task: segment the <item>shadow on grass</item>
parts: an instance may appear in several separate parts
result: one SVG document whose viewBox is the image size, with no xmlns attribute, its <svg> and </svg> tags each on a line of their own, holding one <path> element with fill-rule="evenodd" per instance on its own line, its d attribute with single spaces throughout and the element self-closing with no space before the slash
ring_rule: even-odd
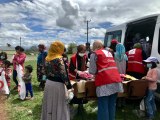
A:
<svg viewBox="0 0 160 120">
<path fill-rule="evenodd" d="M 37 104 L 39 105 L 37 105 L 32 109 L 33 113 L 33 120 L 40 120 L 41 114 L 41 105 Z"/>
<path fill-rule="evenodd" d="M 33 84 L 32 87 L 33 87 L 33 91 L 34 93 L 41 92 L 43 91 L 39 88 L 39 85 L 35 84 Z"/>
<path fill-rule="evenodd" d="M 19 104 L 21 102 L 25 102 L 25 100 L 21 100 L 20 98 L 17 98 L 15 99 L 10 103 L 15 104 Z"/>
</svg>

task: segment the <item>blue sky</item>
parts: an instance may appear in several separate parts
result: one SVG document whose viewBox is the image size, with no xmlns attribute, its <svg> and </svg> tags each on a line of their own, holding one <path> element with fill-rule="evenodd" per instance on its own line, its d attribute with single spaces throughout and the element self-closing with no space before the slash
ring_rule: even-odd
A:
<svg viewBox="0 0 160 120">
<path fill-rule="evenodd" d="M 5 45 L 9 43 L 13 46 L 19 45 L 19 38 L 22 37 L 22 45 L 29 46 L 37 45 L 41 43 L 48 45 L 53 41 L 58 39 L 65 43 L 65 45 L 73 42 L 77 44 L 85 44 L 86 40 L 86 20 L 92 20 L 89 23 L 89 42 L 93 42 L 95 40 L 99 39 L 103 40 L 107 28 L 115 25 L 123 23 L 129 20 L 151 14 L 160 13 L 160 4 L 159 0 L 140 0 L 142 1 L 136 0 L 133 1 L 129 0 L 99 0 L 95 1 L 91 0 L 0 0 L 0 15 L 1 13 L 0 22 L 0 45 Z"/>
</svg>

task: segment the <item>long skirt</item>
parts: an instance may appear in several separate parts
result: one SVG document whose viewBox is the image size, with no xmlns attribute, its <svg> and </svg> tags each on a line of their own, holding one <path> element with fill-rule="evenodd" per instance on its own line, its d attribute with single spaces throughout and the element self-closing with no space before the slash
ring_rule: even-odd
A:
<svg viewBox="0 0 160 120">
<path fill-rule="evenodd" d="M 63 83 L 50 81 L 51 80 L 47 80 L 44 92 L 44 96 L 42 106 L 41 120 L 70 120 L 69 108 L 66 101 L 65 87 Z"/>
</svg>

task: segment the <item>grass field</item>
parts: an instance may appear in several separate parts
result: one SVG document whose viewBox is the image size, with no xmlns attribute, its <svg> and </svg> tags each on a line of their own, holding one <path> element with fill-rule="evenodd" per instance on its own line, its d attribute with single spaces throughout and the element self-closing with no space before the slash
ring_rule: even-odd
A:
<svg viewBox="0 0 160 120">
<path fill-rule="evenodd" d="M 18 99 L 18 95 L 17 91 L 11 91 L 11 94 L 9 98 L 6 103 L 6 108 L 9 115 L 9 119 L 12 120 L 40 120 L 41 107 L 42 103 L 43 92 L 39 90 L 36 75 L 36 61 L 34 60 L 27 60 L 25 64 L 27 65 L 29 64 L 33 66 L 34 70 L 32 74 L 33 74 L 33 82 L 32 80 L 33 85 L 34 95 L 34 100 L 31 101 L 31 100 L 22 101 Z M 96 120 L 97 116 L 97 111 L 95 108 L 97 107 L 97 103 L 94 101 L 90 102 L 88 102 L 88 103 L 84 105 L 84 110 L 83 114 L 79 115 L 74 116 L 74 120 Z M 127 103 L 127 105 L 124 111 L 122 108 L 118 108 L 116 114 L 116 120 L 133 120 L 138 119 L 132 112 L 133 108 L 134 110 L 133 103 L 131 102 L 129 103 Z M 160 114 L 157 114 L 156 119 L 154 120 L 160 120 Z M 14 86 L 13 80 L 12 83 L 11 88 L 15 87 Z M 158 113 L 160 113 L 160 109 L 158 109 Z M 35 55 L 34 58 L 35 60 Z M 141 120 L 140 118 L 139 120 Z"/>
</svg>

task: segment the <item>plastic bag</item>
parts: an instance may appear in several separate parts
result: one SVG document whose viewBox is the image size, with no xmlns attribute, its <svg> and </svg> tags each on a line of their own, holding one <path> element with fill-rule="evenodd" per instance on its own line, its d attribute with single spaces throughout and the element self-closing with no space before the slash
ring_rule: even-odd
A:
<svg viewBox="0 0 160 120">
<path fill-rule="evenodd" d="M 142 99 L 140 103 L 140 109 L 141 111 L 145 111 L 145 106 L 144 99 Z"/>
<path fill-rule="evenodd" d="M 6 82 L 5 75 L 5 71 L 2 71 L 0 78 L 1 86 L 0 91 L 1 89 L 4 93 L 5 94 L 9 95 L 10 91 L 8 87 L 7 80 Z"/>
<path fill-rule="evenodd" d="M 18 90 L 19 96 L 21 100 L 24 100 L 26 96 L 26 90 L 25 83 L 22 78 L 24 73 L 23 71 L 23 67 L 20 65 L 16 65 L 17 74 L 18 80 Z"/>
</svg>

